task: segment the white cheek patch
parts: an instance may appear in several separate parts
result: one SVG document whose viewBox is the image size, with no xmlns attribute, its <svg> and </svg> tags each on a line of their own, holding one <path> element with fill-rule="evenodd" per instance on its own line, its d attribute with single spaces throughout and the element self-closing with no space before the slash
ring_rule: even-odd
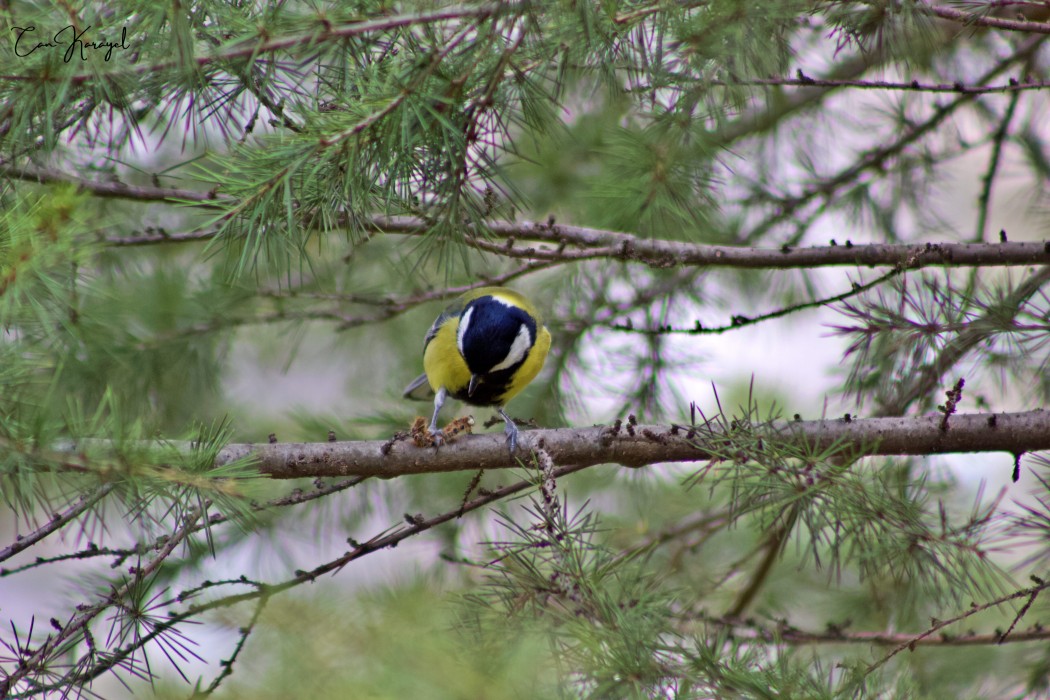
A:
<svg viewBox="0 0 1050 700">
<path fill-rule="evenodd" d="M 459 323 L 457 335 L 457 346 L 461 356 L 465 356 L 464 347 L 464 339 L 471 320 L 474 309 L 474 307 L 470 307 L 461 317 Z"/>
<path fill-rule="evenodd" d="M 521 323 L 518 332 L 505 359 L 491 369 L 490 372 L 495 372 L 509 368 L 521 362 L 533 344 L 532 338 L 526 325 Z"/>
<path fill-rule="evenodd" d="M 505 299 L 497 295 L 492 295 L 490 298 L 493 300 L 498 302 L 511 309 L 520 308 L 506 299 Z"/>
</svg>

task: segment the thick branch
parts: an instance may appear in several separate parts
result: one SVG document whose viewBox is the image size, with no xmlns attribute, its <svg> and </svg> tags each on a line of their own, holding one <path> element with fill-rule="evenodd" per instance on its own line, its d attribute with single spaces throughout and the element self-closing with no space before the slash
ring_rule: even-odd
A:
<svg viewBox="0 0 1050 700">
<path fill-rule="evenodd" d="M 1007 452 L 1013 454 L 1050 449 L 1050 411 L 1037 410 L 1019 413 L 952 415 L 948 429 L 941 430 L 942 415 L 801 421 L 779 421 L 754 429 L 755 436 L 796 445 L 807 444 L 819 449 L 836 445 L 860 455 L 923 455 L 968 452 Z M 256 459 L 259 471 L 277 479 L 358 475 L 386 478 L 415 474 L 521 467 L 519 460 L 510 457 L 502 434 L 468 435 L 440 448 L 420 448 L 408 441 L 389 442 L 371 441 L 273 444 L 230 444 L 220 452 L 217 461 L 221 464 L 250 455 Z M 634 426 L 632 435 L 606 426 L 525 431 L 523 444 L 541 446 L 557 464 L 583 466 L 612 463 L 630 467 L 641 467 L 659 462 L 704 461 L 718 455 L 725 444 L 726 434 L 717 429 L 698 428 L 691 440 L 685 427 Z M 520 451 L 518 457 L 524 460 L 526 452 Z"/>
</svg>

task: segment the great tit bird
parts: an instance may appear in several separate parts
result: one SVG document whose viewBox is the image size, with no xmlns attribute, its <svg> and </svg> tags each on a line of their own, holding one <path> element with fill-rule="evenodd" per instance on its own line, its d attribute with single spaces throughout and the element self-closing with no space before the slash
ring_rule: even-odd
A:
<svg viewBox="0 0 1050 700">
<path fill-rule="evenodd" d="M 509 449 L 513 453 L 517 447 L 518 428 L 503 409 L 504 405 L 534 379 L 542 368 L 551 344 L 551 337 L 534 306 L 519 293 L 502 287 L 485 287 L 472 290 L 459 297 L 438 316 L 426 334 L 424 344 L 424 372 L 403 391 L 406 398 L 424 399 L 434 395 L 434 411 L 429 430 L 440 445 L 441 436 L 437 428 L 438 414 L 448 396 L 475 406 L 495 406 L 506 424 L 505 430 Z"/>
</svg>

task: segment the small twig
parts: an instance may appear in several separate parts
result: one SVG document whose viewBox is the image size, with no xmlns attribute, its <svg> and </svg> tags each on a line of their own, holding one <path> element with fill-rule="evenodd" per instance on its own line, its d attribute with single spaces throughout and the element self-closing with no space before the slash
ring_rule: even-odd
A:
<svg viewBox="0 0 1050 700">
<path fill-rule="evenodd" d="M 485 470 L 480 468 L 473 477 L 464 493 L 460 506 L 459 517 L 462 517 L 464 510 L 470 497 L 478 486 L 484 474 Z"/>
<path fill-rule="evenodd" d="M 609 324 L 605 326 L 613 330 L 624 331 L 647 335 L 681 334 L 696 335 L 720 334 L 805 310 L 843 301 L 873 288 L 901 274 L 904 270 L 901 266 L 865 284 L 854 284 L 849 291 L 820 299 L 793 305 L 752 317 L 734 315 L 730 324 L 714 327 L 703 327 L 698 320 L 693 328 L 674 328 L 669 326 L 662 328 L 637 328 L 629 324 Z"/>
<path fill-rule="evenodd" d="M 1032 597 L 1049 587 L 1050 583 L 1043 582 L 1031 588 L 1020 590 L 982 605 L 974 605 L 967 611 L 947 620 L 942 621 L 938 620 L 926 631 L 909 639 L 895 647 L 889 654 L 870 666 L 869 666 L 864 675 L 868 675 L 878 669 L 903 650 L 913 648 L 915 644 L 931 636 L 940 630 L 975 614 L 1010 601 L 1026 597 Z"/>
<path fill-rule="evenodd" d="M 90 493 L 81 496 L 65 510 L 55 515 L 45 524 L 28 535 L 20 536 L 10 545 L 0 550 L 0 562 L 5 560 L 35 544 L 63 527 L 68 523 L 92 507 L 113 490 L 116 486 L 112 481 L 103 484 Z"/>
<path fill-rule="evenodd" d="M 195 692 L 190 699 L 210 696 L 228 676 L 232 675 L 234 665 L 244 647 L 249 636 L 253 631 L 269 599 L 268 595 L 258 598 L 254 612 L 248 624 L 239 630 L 239 639 L 230 657 L 219 663 L 223 668 L 221 672 L 203 692 Z"/>
<path fill-rule="evenodd" d="M 952 414 L 956 413 L 957 406 L 961 399 L 965 382 L 963 378 L 959 378 L 953 388 L 946 392 L 947 399 L 944 404 L 937 406 L 938 410 L 942 412 L 943 416 L 940 426 L 941 431 L 947 431 L 949 428 L 949 419 Z"/>
<path fill-rule="evenodd" d="M 974 242 L 981 242 L 985 240 L 985 231 L 989 214 L 992 190 L 993 186 L 1002 158 L 1003 146 L 1009 133 L 1009 126 L 1013 118 L 1021 93 L 1014 93 L 1011 98 L 992 140 L 992 148 L 987 169 L 982 180 L 982 189 L 978 201 L 978 216 L 975 233 L 973 238 Z"/>
<path fill-rule="evenodd" d="M 322 575 L 334 572 L 353 561 L 376 551 L 397 546 L 400 542 L 458 517 L 461 512 L 469 512 L 535 486 L 535 481 L 523 480 L 483 494 L 463 506 L 428 519 L 420 519 L 412 525 L 401 525 L 364 543 L 359 543 L 348 553 L 308 571 L 298 571 L 294 577 L 279 584 L 265 585 L 256 584 L 256 590 L 250 592 L 228 596 L 189 607 L 181 612 L 169 614 L 168 618 L 159 623 L 147 634 L 142 635 L 124 647 L 113 651 L 102 662 L 78 675 L 78 682 L 86 683 L 96 678 L 122 662 L 140 648 L 176 625 L 211 610 L 230 607 L 241 603 L 267 597 L 315 580 Z M 560 477 L 587 468 L 578 464 L 555 469 L 553 476 Z M 40 693 L 65 687 L 61 682 L 47 686 L 38 687 Z M 5 689 L 0 683 L 0 691 Z"/>
<path fill-rule="evenodd" d="M 120 601 L 141 582 L 150 576 L 188 535 L 190 529 L 202 515 L 201 509 L 195 509 L 188 514 L 180 525 L 154 557 L 144 566 L 135 568 L 133 576 L 121 586 L 102 596 L 94 605 L 78 607 L 78 612 L 69 622 L 39 645 L 35 651 L 21 659 L 0 682 L 0 697 L 5 697 L 24 678 L 46 664 L 48 659 L 57 652 L 76 634 L 87 627 L 102 612 Z M 62 678 L 57 681 L 57 687 L 64 687 L 66 680 Z"/>
<path fill-rule="evenodd" d="M 1000 644 L 1004 643 L 1015 628 L 1018 623 L 1028 611 L 1036 599 L 1040 591 L 1035 589 L 1016 616 L 1007 630 L 1001 634 L 997 643 Z M 1035 578 L 1037 585 L 1045 583 L 1039 579 Z"/>
</svg>

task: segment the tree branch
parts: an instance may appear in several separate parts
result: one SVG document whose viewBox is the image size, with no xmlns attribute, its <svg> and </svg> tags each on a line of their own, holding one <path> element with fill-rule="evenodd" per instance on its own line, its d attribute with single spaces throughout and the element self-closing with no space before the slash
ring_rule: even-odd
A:
<svg viewBox="0 0 1050 700">
<path fill-rule="evenodd" d="M 702 621 L 732 631 L 734 638 L 771 644 L 780 643 L 795 646 L 825 644 L 858 644 L 876 646 L 991 646 L 1008 643 L 1050 640 L 1050 629 L 1039 626 L 1012 634 L 1004 640 L 1000 633 L 967 633 L 952 635 L 945 633 L 935 636 L 919 636 L 914 633 L 901 633 L 866 631 L 847 631 L 831 624 L 828 631 L 820 632 L 808 631 L 783 623 L 772 629 L 731 619 L 717 619 L 704 617 Z M 1029 594 L 1032 589 L 1025 589 L 1020 595 Z M 1011 598 L 1021 597 L 1012 593 Z"/>
<path fill-rule="evenodd" d="M 864 675 L 868 675 L 883 665 L 900 652 L 928 638 L 937 632 L 946 627 L 992 607 L 1018 599 L 1027 597 L 1031 600 L 1042 591 L 1050 587 L 1050 582 L 1041 581 L 1036 585 L 1027 589 L 1020 590 L 982 605 L 972 605 L 970 609 L 948 620 L 934 620 L 932 626 L 921 634 L 914 635 L 894 648 L 890 653 L 872 665 L 866 671 Z M 996 636 L 998 644 L 1006 641 L 1004 635 L 1000 634 Z M 1020 641 L 1015 636 L 1014 641 Z"/>
<path fill-rule="evenodd" d="M 829 202 L 846 186 L 856 182 L 862 175 L 872 170 L 884 170 L 888 161 L 901 156 L 907 147 L 934 131 L 958 110 L 976 99 L 976 94 L 961 93 L 945 105 L 937 105 L 927 119 L 909 128 L 892 141 L 862 153 L 855 161 L 835 174 L 819 180 L 801 193 L 793 196 L 775 198 L 771 201 L 779 210 L 759 223 L 748 233 L 747 242 L 757 240 L 775 225 L 788 219 L 797 218 L 805 205 L 818 201 Z M 1043 40 L 1032 37 L 1009 56 L 999 61 L 977 78 L 980 84 L 994 79 L 1019 60 L 1028 60 L 1038 49 Z"/>
<path fill-rule="evenodd" d="M 719 335 L 729 331 L 736 330 L 794 313 L 839 302 L 874 288 L 900 274 L 902 270 L 897 268 L 864 284 L 854 283 L 849 291 L 784 307 L 754 316 L 733 315 L 729 324 L 712 327 L 704 327 L 697 319 L 692 327 L 676 328 L 672 326 L 634 327 L 629 318 L 626 323 L 611 322 L 580 324 L 580 328 L 600 326 L 612 330 L 645 335 L 664 335 L 675 334 L 698 335 Z"/>
<path fill-rule="evenodd" d="M 873 267 L 899 265 L 909 269 L 937 266 L 948 267 L 1021 266 L 1050 263 L 1050 242 L 880 244 L 766 248 L 698 244 L 669 240 L 644 238 L 621 232 L 579 226 L 509 221 L 491 221 L 486 224 L 486 236 L 504 240 L 506 244 L 497 244 L 476 235 L 467 238 L 467 243 L 477 249 L 507 257 L 550 263 L 603 259 L 631 261 L 659 269 L 678 266 L 701 266 L 746 269 L 792 269 L 852 265 Z M 189 202 L 205 207 L 218 207 L 226 198 L 214 193 L 191 190 L 97 182 L 69 177 L 54 170 L 0 165 L 0 175 L 42 183 L 72 183 L 97 196 L 150 201 Z M 428 221 L 417 217 L 372 215 L 367 223 L 379 231 L 421 236 L 429 227 Z M 118 238 L 113 240 L 114 245 L 158 243 L 157 234 L 147 234 L 128 241 Z M 556 247 L 515 247 L 520 239 L 548 243 Z M 206 240 L 207 234 L 179 234 L 187 240 Z"/>
<path fill-rule="evenodd" d="M 1007 452 L 1013 454 L 1050 449 L 1050 411 L 1038 410 L 1016 413 L 952 414 L 948 429 L 941 429 L 942 415 L 785 421 L 779 420 L 754 427 L 745 437 L 821 450 L 834 447 L 860 455 L 922 455 L 967 452 Z M 350 441 L 315 443 L 229 444 L 218 453 L 216 466 L 250 456 L 261 473 L 279 479 L 358 476 L 389 478 L 416 474 L 520 468 L 527 452 L 510 457 L 503 434 L 465 435 L 439 448 L 420 448 L 406 439 L 382 441 Z M 525 431 L 521 443 L 544 449 L 556 463 L 583 467 L 610 463 L 636 468 L 662 462 L 694 462 L 720 458 L 727 441 L 743 435 L 708 426 L 636 425 L 627 430 L 606 426 Z M 74 445 L 59 446 L 59 450 L 88 450 L 106 447 L 101 441 L 86 440 Z"/>
<path fill-rule="evenodd" d="M 876 410 L 878 415 L 889 416 L 903 414 L 914 402 L 929 398 L 944 375 L 972 350 L 989 337 L 989 328 L 1015 317 L 1024 303 L 1050 281 L 1050 265 L 1035 271 L 1008 296 L 987 310 L 981 317 L 970 323 L 942 349 L 934 361 L 912 369 L 906 381 L 901 382 L 893 393 L 880 401 Z"/>
<path fill-rule="evenodd" d="M 487 232 L 509 242 L 505 245 L 498 245 L 476 238 L 468 239 L 468 243 L 479 249 L 510 257 L 538 260 L 577 260 L 605 258 L 637 262 L 658 268 L 686 265 L 751 269 L 780 269 L 851 265 L 871 266 L 898 265 L 911 269 L 933 266 L 960 267 L 1045 264 L 1050 261 L 1050 243 L 1037 242 L 982 244 L 957 243 L 889 244 L 764 248 L 708 245 L 638 237 L 630 234 L 584 227 L 496 221 L 487 223 Z M 372 217 L 373 224 L 386 231 L 405 233 L 420 233 L 420 222 L 412 217 Z M 559 248 L 514 248 L 518 239 L 533 240 L 557 244 Z M 570 245 L 582 250 L 569 250 Z"/>
<path fill-rule="evenodd" d="M 114 485 L 111 481 L 103 484 L 90 493 L 81 496 L 63 512 L 55 514 L 47 523 L 28 535 L 19 537 L 14 543 L 0 550 L 0 561 L 3 561 L 35 544 L 63 527 L 68 523 L 92 507 L 113 490 Z"/>
<path fill-rule="evenodd" d="M 1050 23 L 1029 21 L 1025 19 L 1013 20 L 967 12 L 944 5 L 925 5 L 924 11 L 932 15 L 969 26 L 976 26 L 1028 33 L 1043 34 L 1050 34 Z"/>
<path fill-rule="evenodd" d="M 729 87 L 741 86 L 772 87 L 809 87 L 831 89 L 847 88 L 934 93 L 945 93 L 978 95 L 1000 93 L 1017 93 L 1035 90 L 1044 90 L 1050 88 L 1050 81 L 1022 81 L 1012 80 L 1004 84 L 990 85 L 954 83 L 950 84 L 938 83 L 922 83 L 917 80 L 907 82 L 854 79 L 829 79 L 813 78 L 803 75 L 796 78 L 770 78 L 733 81 L 712 80 L 708 84 Z"/>
<path fill-rule="evenodd" d="M 171 612 L 166 620 L 156 625 L 148 634 L 142 635 L 126 646 L 114 651 L 79 677 L 80 683 L 93 680 L 116 666 L 148 643 L 180 623 L 194 618 L 211 610 L 226 608 L 245 602 L 267 598 L 306 583 L 311 583 L 321 576 L 339 571 L 348 564 L 372 553 L 397 546 L 400 542 L 490 504 L 534 487 L 536 481 L 527 479 L 487 492 L 451 510 L 429 518 L 422 518 L 388 529 L 381 534 L 363 543 L 352 542 L 352 549 L 341 556 L 307 571 L 297 571 L 294 577 L 276 584 L 261 584 L 249 582 L 255 589 L 245 593 L 235 594 L 191 606 L 180 612 Z M 551 476 L 558 478 L 582 470 L 583 466 L 571 465 L 554 469 Z M 66 687 L 61 684 L 41 689 L 45 691 Z M 169 602 L 183 602 L 184 597 Z"/>
<path fill-rule="evenodd" d="M 201 516 L 201 511 L 197 509 L 189 514 L 153 559 L 144 566 L 136 568 L 132 577 L 121 586 L 104 595 L 93 605 L 78 606 L 78 613 L 54 635 L 50 635 L 36 650 L 19 660 L 17 666 L 5 677 L 0 680 L 0 697 L 6 697 L 22 679 L 44 666 L 49 658 L 58 653 L 65 643 L 86 628 L 92 620 L 108 608 L 122 600 L 135 585 L 151 575 L 186 537 L 190 529 Z"/>
</svg>

